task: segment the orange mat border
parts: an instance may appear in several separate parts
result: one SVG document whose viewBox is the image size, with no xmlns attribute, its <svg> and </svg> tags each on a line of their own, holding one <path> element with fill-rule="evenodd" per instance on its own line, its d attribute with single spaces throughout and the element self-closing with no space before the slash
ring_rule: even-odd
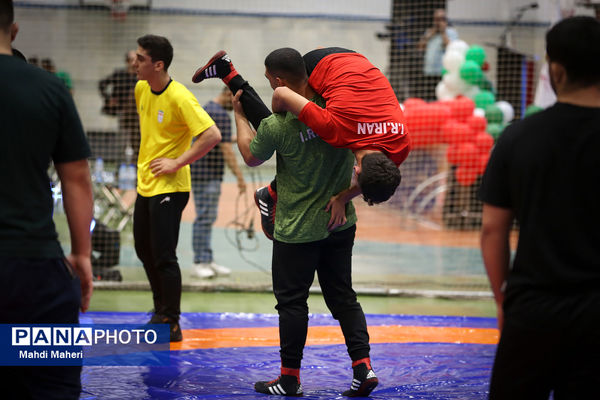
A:
<svg viewBox="0 0 600 400">
<path fill-rule="evenodd" d="M 371 344 L 380 343 L 446 343 L 489 344 L 494 345 L 498 343 L 499 333 L 497 329 L 489 328 L 435 327 L 410 326 L 391 325 L 387 326 L 372 326 L 368 328 Z M 185 350 L 219 348 L 250 347 L 279 347 L 279 334 L 278 327 L 262 327 L 258 328 L 195 329 L 188 329 L 183 331 L 184 341 L 176 343 L 171 343 L 170 350 Z M 344 339 L 339 326 L 317 326 L 308 328 L 307 346 L 322 345 L 345 344 Z"/>
</svg>

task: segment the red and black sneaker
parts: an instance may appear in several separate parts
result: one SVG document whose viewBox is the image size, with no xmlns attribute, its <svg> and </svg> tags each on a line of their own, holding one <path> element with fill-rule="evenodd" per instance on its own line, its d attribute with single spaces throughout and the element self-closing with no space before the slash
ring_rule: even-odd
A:
<svg viewBox="0 0 600 400">
<path fill-rule="evenodd" d="M 209 78 L 220 78 L 227 84 L 234 76 L 238 74 L 233 65 L 229 57 L 225 51 L 221 50 L 214 55 L 208 62 L 206 65 L 196 70 L 195 74 L 193 75 L 192 80 L 195 84 Z"/>
<path fill-rule="evenodd" d="M 271 381 L 260 381 L 255 383 L 255 390 L 260 393 L 272 395 L 290 396 L 297 397 L 303 396 L 303 390 L 299 378 L 299 369 L 294 369 L 282 368 L 282 374 L 277 378 Z M 284 374 L 285 371 L 291 374 Z"/>
<path fill-rule="evenodd" d="M 353 370 L 353 378 L 350 389 L 341 394 L 348 397 L 367 397 L 378 384 L 378 379 L 371 366 L 369 357 L 352 362 Z"/>
<path fill-rule="evenodd" d="M 270 185 L 257 189 L 254 195 L 255 202 L 261 214 L 261 224 L 264 234 L 271 240 L 273 240 L 274 229 L 277 197 L 277 193 L 273 191 Z"/>
</svg>

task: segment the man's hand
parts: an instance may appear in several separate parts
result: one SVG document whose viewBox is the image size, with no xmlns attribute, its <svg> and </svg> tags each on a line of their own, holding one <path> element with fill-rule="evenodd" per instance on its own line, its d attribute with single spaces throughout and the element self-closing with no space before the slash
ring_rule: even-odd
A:
<svg viewBox="0 0 600 400">
<path fill-rule="evenodd" d="M 246 116 L 244 112 L 240 98 L 243 93 L 243 90 L 239 89 L 234 96 L 232 101 L 233 105 L 234 113 L 237 114 L 246 119 Z"/>
<path fill-rule="evenodd" d="M 151 161 L 150 166 L 151 171 L 155 177 L 176 172 L 180 167 L 177 161 L 173 159 L 167 158 L 158 158 Z"/>
<path fill-rule="evenodd" d="M 71 254 L 67 256 L 67 260 L 74 270 L 74 271 L 78 276 L 80 280 L 81 290 L 81 304 L 80 308 L 82 312 L 86 312 L 88 309 L 93 290 L 92 275 L 92 269 L 90 256 L 76 255 L 71 253 Z"/>
<path fill-rule="evenodd" d="M 346 212 L 345 201 L 343 201 L 339 195 L 331 197 L 325 209 L 327 212 L 331 211 L 331 215 L 330 219 L 328 223 L 328 231 L 332 231 L 339 227 L 344 225 L 347 221 L 345 213 Z"/>
</svg>

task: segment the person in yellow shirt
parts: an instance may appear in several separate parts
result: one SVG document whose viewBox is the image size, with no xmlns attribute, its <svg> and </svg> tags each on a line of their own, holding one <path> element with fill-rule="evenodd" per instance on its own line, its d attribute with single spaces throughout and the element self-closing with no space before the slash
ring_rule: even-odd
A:
<svg viewBox="0 0 600 400">
<path fill-rule="evenodd" d="M 181 274 L 176 255 L 176 250 L 182 212 L 188 201 L 191 188 L 190 164 L 204 155 L 220 142 L 221 134 L 214 122 L 200 105 L 192 93 L 180 83 L 171 79 L 168 69 L 173 57 L 173 48 L 166 38 L 154 35 L 146 35 L 139 38 L 135 64 L 138 81 L 135 88 L 136 106 L 140 121 L 141 140 L 137 168 L 137 196 L 135 204 L 133 230 L 136 254 L 142 262 L 153 293 L 154 313 L 149 323 L 169 323 L 171 342 L 183 340 L 179 323 L 181 292 Z"/>
</svg>

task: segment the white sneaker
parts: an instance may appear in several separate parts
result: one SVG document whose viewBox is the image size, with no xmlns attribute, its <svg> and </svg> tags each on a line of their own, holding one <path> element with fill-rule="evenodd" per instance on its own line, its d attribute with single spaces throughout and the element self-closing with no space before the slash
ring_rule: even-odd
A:
<svg viewBox="0 0 600 400">
<path fill-rule="evenodd" d="M 216 275 L 214 270 L 211 268 L 211 264 L 209 263 L 195 263 L 193 264 L 194 268 L 194 273 L 193 271 L 192 276 L 202 279 L 208 279 L 212 278 Z"/>
<path fill-rule="evenodd" d="M 230 275 L 232 271 L 228 268 L 217 264 L 213 261 L 209 265 L 212 271 L 218 275 L 225 276 Z"/>
</svg>

